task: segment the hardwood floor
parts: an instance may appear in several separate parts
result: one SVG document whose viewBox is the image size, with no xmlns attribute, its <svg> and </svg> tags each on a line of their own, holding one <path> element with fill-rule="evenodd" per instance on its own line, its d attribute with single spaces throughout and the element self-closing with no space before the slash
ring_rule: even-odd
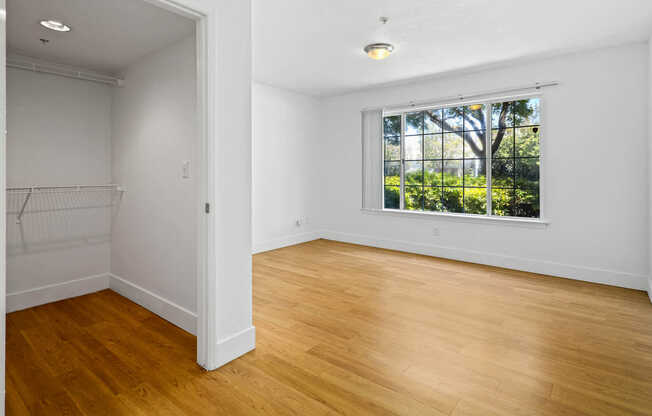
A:
<svg viewBox="0 0 652 416">
<path fill-rule="evenodd" d="M 214 372 L 203 372 L 195 363 L 195 338 L 113 292 L 105 291 L 8 314 L 7 319 L 7 414 L 83 415 L 243 415 L 266 414 L 325 415 L 652 415 L 652 304 L 643 292 L 320 240 L 254 256 L 254 323 L 257 328 L 257 349 Z"/>
</svg>

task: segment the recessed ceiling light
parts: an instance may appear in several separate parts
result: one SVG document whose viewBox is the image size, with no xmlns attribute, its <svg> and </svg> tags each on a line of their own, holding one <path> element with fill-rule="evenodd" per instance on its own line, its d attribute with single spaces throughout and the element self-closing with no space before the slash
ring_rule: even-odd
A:
<svg viewBox="0 0 652 416">
<path fill-rule="evenodd" d="M 48 20 L 44 20 L 40 21 L 40 24 L 44 27 L 48 29 L 60 32 L 69 32 L 71 29 L 71 27 L 60 21 L 50 19 Z"/>
<path fill-rule="evenodd" d="M 369 57 L 375 60 L 381 60 L 386 58 L 394 51 L 394 46 L 391 44 L 383 42 L 377 42 L 365 46 L 364 51 Z M 386 17 L 380 17 L 379 20 L 384 27 L 387 23 L 389 19 Z"/>
</svg>

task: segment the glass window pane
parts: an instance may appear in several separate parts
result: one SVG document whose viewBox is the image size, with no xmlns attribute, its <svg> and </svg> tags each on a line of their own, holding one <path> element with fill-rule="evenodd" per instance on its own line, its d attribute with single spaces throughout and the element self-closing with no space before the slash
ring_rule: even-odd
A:
<svg viewBox="0 0 652 416">
<path fill-rule="evenodd" d="M 443 179 L 444 185 L 449 186 L 463 186 L 463 162 L 460 160 L 453 160 L 451 161 L 444 161 L 443 170 Z"/>
<path fill-rule="evenodd" d="M 423 136 L 420 135 L 416 136 L 405 136 L 404 141 L 405 150 L 404 158 L 407 160 L 418 160 L 422 159 L 422 142 Z"/>
<path fill-rule="evenodd" d="M 426 187 L 424 190 L 424 210 L 429 211 L 443 211 L 442 196 L 442 188 L 438 187 L 434 187 L 430 188 Z"/>
<path fill-rule="evenodd" d="M 441 186 L 443 178 L 442 177 L 442 161 L 425 161 L 424 164 L 424 184 L 427 186 Z"/>
<path fill-rule="evenodd" d="M 389 185 L 400 186 L 400 162 L 385 162 L 384 171 L 384 177 L 385 175 L 384 184 Z"/>
<path fill-rule="evenodd" d="M 385 138 L 384 142 L 385 146 L 385 160 L 400 160 L 400 136 L 390 136 Z"/>
<path fill-rule="evenodd" d="M 474 104 L 464 107 L 464 131 L 479 130 L 485 130 L 485 112 L 486 106 L 483 104 Z"/>
<path fill-rule="evenodd" d="M 455 133 L 444 133 L 443 138 L 444 146 L 443 146 L 445 159 L 461 159 L 463 156 L 463 141 L 461 135 L 462 133 L 459 134 Z"/>
<path fill-rule="evenodd" d="M 510 128 L 504 129 L 494 129 L 492 132 L 492 150 L 497 144 L 498 148 L 494 152 L 492 156 L 495 158 L 510 158 L 514 157 L 514 129 Z"/>
<path fill-rule="evenodd" d="M 486 164 L 485 159 L 464 159 L 464 186 L 480 186 L 484 187 L 487 186 L 486 181 Z"/>
<path fill-rule="evenodd" d="M 423 134 L 423 111 L 417 112 L 409 113 L 406 115 L 406 119 L 405 134 L 410 135 Z"/>
<path fill-rule="evenodd" d="M 464 188 L 464 212 L 471 214 L 486 214 L 487 206 L 486 208 L 487 196 L 487 192 L 486 188 Z"/>
<path fill-rule="evenodd" d="M 425 111 L 424 118 L 424 133 L 438 133 L 442 132 L 442 112 L 441 108 L 436 110 L 429 110 Z"/>
<path fill-rule="evenodd" d="M 485 148 L 484 143 L 485 139 L 485 135 L 484 131 L 474 131 L 470 132 L 464 132 L 464 158 L 482 158 L 486 157 L 485 152 Z"/>
<path fill-rule="evenodd" d="M 405 198 L 404 202 L 406 210 L 423 210 L 423 188 L 420 186 L 405 186 Z"/>
<path fill-rule="evenodd" d="M 516 159 L 515 163 L 516 175 L 516 187 L 521 188 L 534 189 L 538 189 L 539 179 L 539 158 L 525 158 L 523 159 Z"/>
<path fill-rule="evenodd" d="M 540 99 L 536 97 L 525 100 L 514 101 L 513 105 L 514 117 L 514 122 L 515 126 L 523 126 L 540 125 Z"/>
<path fill-rule="evenodd" d="M 514 159 L 492 159 L 492 173 L 491 177 L 492 187 L 514 187 Z"/>
<path fill-rule="evenodd" d="M 419 161 L 418 162 L 412 161 L 410 162 L 405 162 L 405 166 L 404 175 L 406 185 L 423 185 L 423 162 Z"/>
<path fill-rule="evenodd" d="M 424 135 L 424 159 L 441 159 L 443 154 L 442 143 L 442 134 L 435 134 L 433 135 Z"/>
<path fill-rule="evenodd" d="M 539 155 L 540 139 L 539 126 L 532 127 L 516 128 L 515 139 L 516 157 L 538 157 Z"/>
<path fill-rule="evenodd" d="M 492 128 L 496 128 L 496 129 L 508 127 L 513 127 L 513 118 L 512 107 L 511 102 L 505 102 L 503 103 L 496 103 L 492 104 Z"/>
<path fill-rule="evenodd" d="M 449 212 L 462 213 L 463 211 L 463 193 L 462 188 L 451 188 L 443 187 L 442 190 L 442 205 L 443 211 Z"/>
<path fill-rule="evenodd" d="M 540 215 L 540 210 L 539 193 L 538 189 L 515 189 L 514 216 L 521 217 L 527 217 L 538 218 Z"/>
<path fill-rule="evenodd" d="M 384 174 L 385 208 L 400 209 L 401 172 L 404 176 L 404 209 L 409 210 L 422 210 L 485 215 L 487 206 L 487 145 L 492 149 L 491 176 L 492 215 L 504 216 L 539 217 L 540 98 L 533 98 L 490 104 L 477 104 L 405 113 L 403 123 L 401 114 L 384 117 Z M 485 124 L 485 116 L 489 107 L 493 129 L 490 136 Z M 406 160 L 401 163 L 401 156 Z"/>
<path fill-rule="evenodd" d="M 384 135 L 389 136 L 400 136 L 401 132 L 401 115 L 396 115 L 394 116 L 390 116 L 384 117 Z"/>
<path fill-rule="evenodd" d="M 514 189 L 502 189 L 492 188 L 492 215 L 503 216 L 513 216 L 514 200 Z"/>
<path fill-rule="evenodd" d="M 450 132 L 461 131 L 463 130 L 463 115 L 464 107 L 451 107 L 443 109 L 444 123 L 444 131 Z"/>
<path fill-rule="evenodd" d="M 396 186 L 385 186 L 384 195 L 384 207 L 388 209 L 400 209 L 400 187 Z"/>
</svg>

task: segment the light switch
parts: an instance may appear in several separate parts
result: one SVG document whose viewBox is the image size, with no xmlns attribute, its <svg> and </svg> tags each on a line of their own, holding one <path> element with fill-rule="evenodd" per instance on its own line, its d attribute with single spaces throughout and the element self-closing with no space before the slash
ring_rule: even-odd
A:
<svg viewBox="0 0 652 416">
<path fill-rule="evenodd" d="M 184 179 L 188 179 L 191 177 L 190 174 L 190 160 L 184 160 L 182 164 L 182 178 Z"/>
</svg>

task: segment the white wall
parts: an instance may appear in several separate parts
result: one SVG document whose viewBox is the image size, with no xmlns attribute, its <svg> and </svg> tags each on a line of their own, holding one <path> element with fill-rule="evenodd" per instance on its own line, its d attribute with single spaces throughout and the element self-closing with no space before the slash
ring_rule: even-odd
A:
<svg viewBox="0 0 652 416">
<path fill-rule="evenodd" d="M 323 198 L 319 215 L 323 220 L 324 236 L 341 240 L 423 253 L 641 289 L 645 289 L 648 272 L 648 197 L 647 154 L 642 151 L 647 145 L 647 87 L 648 49 L 644 43 L 570 55 L 478 72 L 365 91 L 325 100 L 321 156 Z M 360 109 L 370 106 L 381 106 L 495 89 L 549 80 L 561 81 L 561 85 L 544 90 L 545 211 L 550 224 L 547 228 L 537 229 L 500 224 L 461 223 L 442 219 L 416 219 L 364 214 L 360 211 L 361 189 Z M 439 227 L 440 236 L 433 236 L 433 227 Z"/>
<path fill-rule="evenodd" d="M 110 140 L 111 88 L 100 84 L 8 68 L 7 73 L 7 186 L 14 187 L 39 185 L 48 186 L 110 183 Z M 9 195 L 7 222 L 7 288 L 10 310 L 20 306 L 13 304 L 19 296 L 14 294 L 50 285 L 56 285 L 73 280 L 108 273 L 110 255 L 108 193 L 84 198 L 75 193 L 46 196 L 36 196 L 31 199 L 21 224 L 16 224 L 16 216 L 24 196 Z"/>
<path fill-rule="evenodd" d="M 114 89 L 112 126 L 113 138 L 112 167 L 113 181 L 125 187 L 126 191 L 114 218 L 111 252 L 111 273 L 124 281 L 121 286 L 128 294 L 141 289 L 154 293 L 175 306 L 196 314 L 197 238 L 197 135 L 195 42 L 193 36 L 145 57 L 124 71 L 125 87 Z M 191 178 L 182 179 L 182 165 L 184 160 L 191 160 Z"/>
<path fill-rule="evenodd" d="M 326 179 L 319 177 L 319 171 L 315 168 L 321 155 L 316 151 L 322 132 L 318 129 L 320 118 L 320 101 L 314 98 L 275 87 L 254 83 L 252 93 L 253 109 L 252 113 L 253 137 L 253 250 L 257 252 L 280 247 L 316 238 L 314 233 L 316 221 L 315 214 L 319 199 L 320 183 Z M 303 219 L 301 226 L 296 224 L 297 219 Z"/>
</svg>

